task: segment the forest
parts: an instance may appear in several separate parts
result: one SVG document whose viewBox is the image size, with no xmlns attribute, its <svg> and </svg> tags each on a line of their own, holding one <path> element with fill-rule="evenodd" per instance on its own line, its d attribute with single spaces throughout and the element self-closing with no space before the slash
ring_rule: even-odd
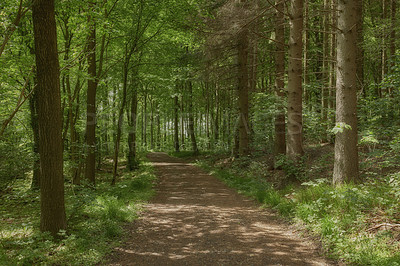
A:
<svg viewBox="0 0 400 266">
<path fill-rule="evenodd" d="M 318 242 L 325 257 L 347 265 L 400 265 L 400 41 L 400 20 L 396 0 L 132 0 L 1 0 L 0 5 L 0 265 L 90 265 L 107 262 L 105 258 L 126 237 L 124 226 L 139 217 L 146 203 L 157 194 L 157 173 L 147 155 L 160 152 L 194 163 L 242 194 L 253 199 Z"/>
</svg>

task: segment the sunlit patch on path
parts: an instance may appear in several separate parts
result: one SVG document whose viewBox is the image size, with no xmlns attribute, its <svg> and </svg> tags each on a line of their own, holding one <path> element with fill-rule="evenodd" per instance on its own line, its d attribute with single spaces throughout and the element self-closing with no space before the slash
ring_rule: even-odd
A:
<svg viewBox="0 0 400 266">
<path fill-rule="evenodd" d="M 267 211 L 259 208 L 254 202 L 239 195 L 212 176 L 205 173 L 200 169 L 176 158 L 172 158 L 163 153 L 151 153 L 148 158 L 154 163 L 159 180 L 157 188 L 157 195 L 147 207 L 141 218 L 134 223 L 130 229 L 127 243 L 115 250 L 109 265 L 330 265 L 319 256 L 314 246 L 294 234 L 273 215 Z"/>
</svg>

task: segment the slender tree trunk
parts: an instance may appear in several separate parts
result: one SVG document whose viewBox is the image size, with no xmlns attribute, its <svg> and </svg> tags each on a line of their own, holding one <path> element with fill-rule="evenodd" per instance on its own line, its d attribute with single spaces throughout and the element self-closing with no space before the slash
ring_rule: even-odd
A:
<svg viewBox="0 0 400 266">
<path fill-rule="evenodd" d="M 219 116 L 220 106 L 220 96 L 218 91 L 218 87 L 216 87 L 215 94 L 215 101 L 216 113 L 214 123 L 214 142 L 216 145 L 219 141 L 219 135 L 220 131 L 219 126 L 219 122 L 220 114 Z"/>
<path fill-rule="evenodd" d="M 146 150 L 147 150 L 147 119 L 148 115 L 147 114 L 147 93 L 144 94 L 144 99 L 143 120 L 143 143 Z"/>
<path fill-rule="evenodd" d="M 330 81 L 329 84 L 329 96 L 328 107 L 330 111 L 328 115 L 329 115 L 329 128 L 333 128 L 333 127 L 335 123 L 335 113 L 334 115 L 335 102 L 336 90 L 335 92 L 336 84 L 336 74 L 335 76 L 336 71 L 334 71 L 336 68 L 336 40 L 337 40 L 335 31 L 333 29 L 332 31 L 331 42 L 331 46 L 330 50 L 331 54 L 330 58 L 331 62 L 329 77 Z M 332 12 L 331 21 L 331 25 L 337 25 L 337 0 L 331 0 L 331 8 Z M 330 138 L 330 140 L 333 144 L 333 138 Z"/>
<path fill-rule="evenodd" d="M 238 89 L 239 121 L 239 155 L 247 155 L 249 152 L 249 109 L 248 92 L 249 88 L 248 71 L 248 51 L 249 45 L 248 34 L 248 30 L 245 26 L 239 34 L 238 39 Z"/>
<path fill-rule="evenodd" d="M 178 123 L 179 119 L 178 117 L 178 113 L 179 103 L 177 94 L 174 98 L 174 144 L 175 152 L 179 152 L 180 149 L 179 144 L 179 127 Z"/>
<path fill-rule="evenodd" d="M 309 90 L 307 86 L 308 85 L 310 84 L 309 67 L 308 60 L 309 62 L 309 23 L 309 1 L 304 1 L 304 32 L 303 30 L 304 37 L 303 62 L 303 78 L 305 87 L 303 92 L 304 96 L 304 100 L 307 108 L 311 110 L 310 98 L 310 94 Z M 280 3 L 282 1 L 277 0 L 277 3 Z M 282 3 L 282 7 L 285 4 L 283 3 Z M 284 23 L 284 19 L 283 22 L 281 23 Z M 283 11 L 283 7 L 282 8 Z"/>
<path fill-rule="evenodd" d="M 392 0 L 391 10 L 391 26 L 390 45 L 390 53 L 391 63 L 391 67 L 392 69 L 395 65 L 396 59 L 396 22 L 397 22 L 396 18 L 397 4 L 397 0 Z M 392 97 L 394 88 L 390 86 L 389 91 L 389 93 Z"/>
<path fill-rule="evenodd" d="M 150 145 L 152 150 L 153 150 L 155 146 L 154 145 L 154 101 L 151 97 L 150 102 L 151 113 L 150 124 Z"/>
<path fill-rule="evenodd" d="M 282 102 L 282 104 L 279 104 L 279 108 L 278 113 L 275 118 L 275 146 L 274 151 L 275 155 L 286 154 L 286 138 L 285 111 L 283 103 L 285 96 L 284 86 L 285 56 L 285 47 L 284 24 L 284 3 L 280 0 L 276 0 L 276 8 L 277 10 L 275 16 L 276 16 L 275 25 L 276 50 L 275 55 L 275 67 L 276 73 L 275 84 L 276 94 Z"/>
<path fill-rule="evenodd" d="M 181 114 L 180 118 L 180 122 L 181 128 L 180 127 L 181 142 L 181 146 L 184 151 L 185 149 L 185 138 L 184 113 L 184 100 L 183 96 L 184 82 L 182 82 L 184 81 L 180 82 L 181 92 L 182 92 L 181 96 L 180 107 L 180 114 Z"/>
<path fill-rule="evenodd" d="M 358 86 L 357 77 L 357 29 L 356 25 L 358 20 L 357 15 L 359 14 L 357 10 L 359 1 L 357 0 L 352 1 L 338 0 L 338 13 L 337 58 L 336 107 L 336 121 L 342 125 L 343 132 L 337 133 L 335 144 L 335 157 L 333 179 L 333 183 L 337 185 L 345 182 L 356 181 L 359 179 L 359 171 L 357 141 L 357 90 Z M 350 129 L 345 125 L 351 126 Z"/>
<path fill-rule="evenodd" d="M 362 90 L 364 92 L 365 88 L 364 87 L 364 51 L 363 20 L 363 12 L 364 8 L 363 4 L 364 0 L 357 0 L 358 4 L 357 11 L 358 12 L 357 17 L 358 18 L 357 23 L 357 74 L 358 88 Z"/>
<path fill-rule="evenodd" d="M 198 149 L 195 134 L 194 122 L 193 105 L 193 91 L 192 82 L 190 81 L 188 81 L 189 97 L 189 108 L 188 113 L 189 117 L 189 134 L 191 139 L 192 149 L 192 150 L 194 154 L 198 154 Z"/>
<path fill-rule="evenodd" d="M 138 165 L 136 157 L 136 133 L 137 113 L 137 109 L 138 101 L 137 92 L 136 88 L 133 92 L 133 93 L 131 101 L 130 118 L 129 125 L 130 123 L 130 130 L 128 136 L 128 144 L 129 148 L 128 159 L 128 167 L 130 171 L 137 169 Z"/>
<path fill-rule="evenodd" d="M 126 58 L 123 69 L 123 90 L 122 101 L 121 106 L 119 112 L 117 130 L 115 142 L 114 157 L 113 173 L 113 177 L 111 185 L 115 185 L 118 173 L 118 162 L 120 147 L 120 143 L 122 132 L 123 119 L 125 107 L 126 106 L 127 90 L 128 75 L 129 69 L 129 58 Z M 130 56 L 128 55 L 126 54 L 126 56 Z"/>
<path fill-rule="evenodd" d="M 86 134 L 86 139 L 87 151 L 88 151 L 86 159 L 85 177 L 92 183 L 95 184 L 96 153 L 96 133 L 95 135 L 96 127 L 96 94 L 97 86 L 96 63 L 96 27 L 94 19 L 90 14 L 88 21 L 89 27 L 90 29 L 88 41 L 88 73 L 89 77 L 88 81 L 87 100 L 87 111 Z M 89 2 L 89 9 L 92 10 L 95 8 L 94 2 Z"/>
<path fill-rule="evenodd" d="M 205 92 L 207 101 L 206 108 L 206 117 L 205 121 L 206 125 L 206 131 L 207 145 L 207 149 L 210 150 L 211 148 L 210 130 L 210 105 L 209 88 L 209 82 L 207 81 L 205 85 Z"/>
<path fill-rule="evenodd" d="M 291 3 L 290 20 L 291 18 L 290 27 L 289 49 L 288 96 L 288 128 L 287 151 L 289 158 L 296 161 L 303 155 L 302 132 L 302 51 L 303 43 L 302 39 L 303 33 L 303 0 L 292 0 Z"/>
<path fill-rule="evenodd" d="M 381 39 L 381 78 L 380 82 L 381 81 L 385 78 L 387 71 L 387 49 L 386 45 L 387 31 L 386 25 L 388 14 L 388 0 L 382 0 L 382 21 L 384 26 L 383 27 Z M 385 89 L 384 88 L 380 88 L 380 96 L 383 97 L 386 93 Z"/>
<path fill-rule="evenodd" d="M 322 102 L 321 113 L 321 122 L 323 126 L 323 133 L 321 141 L 325 144 L 328 140 L 328 117 L 329 107 L 328 109 L 329 101 L 329 82 L 330 64 L 329 60 L 330 52 L 329 32 L 330 14 L 329 10 L 330 6 L 329 4 L 329 0 L 324 0 L 324 7 L 323 12 L 324 10 L 323 21 L 323 63 L 322 72 L 323 79 L 322 86 L 322 99 L 321 104 Z"/>
<path fill-rule="evenodd" d="M 39 149 L 41 164 L 41 176 L 40 181 L 41 201 L 41 210 L 40 227 L 41 231 L 49 231 L 55 238 L 60 230 L 65 230 L 67 226 L 66 219 L 64 199 L 63 155 L 61 99 L 60 90 L 60 75 L 57 44 L 57 38 L 54 5 L 54 0 L 38 0 L 33 2 L 32 11 L 33 25 L 34 31 L 37 77 L 38 117 L 39 139 Z"/>
<path fill-rule="evenodd" d="M 161 133 L 161 119 L 160 114 L 158 108 L 157 109 L 156 113 L 157 127 L 157 135 L 156 142 L 157 150 L 160 150 L 161 148 L 161 142 L 162 138 Z"/>
<path fill-rule="evenodd" d="M 390 47 L 390 54 L 393 61 L 392 62 L 392 66 L 394 66 L 394 58 L 396 51 L 396 24 L 397 18 L 396 20 L 397 4 L 397 0 L 392 0 L 391 13 L 391 33 L 390 42 L 391 40 Z"/>
</svg>

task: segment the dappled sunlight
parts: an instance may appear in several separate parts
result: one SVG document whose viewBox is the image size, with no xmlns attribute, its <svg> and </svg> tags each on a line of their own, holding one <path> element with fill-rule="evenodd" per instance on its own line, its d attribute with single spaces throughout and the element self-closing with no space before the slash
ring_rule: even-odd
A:
<svg viewBox="0 0 400 266">
<path fill-rule="evenodd" d="M 293 234 L 287 227 L 276 220 L 275 216 L 257 206 L 255 202 L 243 197 L 200 169 L 160 153 L 152 153 L 150 159 L 154 162 L 159 178 L 156 198 L 146 207 L 147 210 L 140 219 L 136 221 L 130 231 L 129 239 L 124 248 L 115 249 L 114 260 L 120 265 L 187 265 L 233 265 L 237 264 L 248 265 L 274 264 L 295 265 L 326 265 L 325 261 L 319 258 L 314 248 Z"/>
</svg>

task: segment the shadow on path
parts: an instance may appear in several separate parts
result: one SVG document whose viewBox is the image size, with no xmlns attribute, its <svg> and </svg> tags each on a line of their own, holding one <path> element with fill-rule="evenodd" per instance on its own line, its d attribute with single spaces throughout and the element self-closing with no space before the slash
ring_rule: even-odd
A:
<svg viewBox="0 0 400 266">
<path fill-rule="evenodd" d="M 157 187 L 157 195 L 146 207 L 146 211 L 130 228 L 128 242 L 122 247 L 117 248 L 113 254 L 109 265 L 329 265 L 329 263 L 318 255 L 315 246 L 299 237 L 289 230 L 287 226 L 279 222 L 274 215 L 265 210 L 260 209 L 254 201 L 244 198 L 212 176 L 180 159 L 170 157 L 164 153 L 152 153 L 147 156 L 155 167 L 159 180 Z"/>
</svg>

